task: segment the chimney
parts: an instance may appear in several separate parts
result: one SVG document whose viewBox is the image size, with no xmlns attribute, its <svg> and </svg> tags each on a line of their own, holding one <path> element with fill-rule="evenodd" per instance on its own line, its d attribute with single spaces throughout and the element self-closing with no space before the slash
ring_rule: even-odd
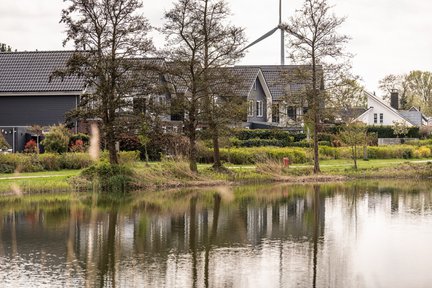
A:
<svg viewBox="0 0 432 288">
<path fill-rule="evenodd" d="M 391 89 L 390 103 L 391 107 L 397 110 L 399 110 L 399 99 L 398 90 L 394 89 L 392 91 Z"/>
</svg>

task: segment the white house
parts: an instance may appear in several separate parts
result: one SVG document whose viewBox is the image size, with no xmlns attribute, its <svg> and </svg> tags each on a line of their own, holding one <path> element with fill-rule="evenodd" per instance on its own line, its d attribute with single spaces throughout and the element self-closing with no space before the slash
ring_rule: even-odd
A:
<svg viewBox="0 0 432 288">
<path fill-rule="evenodd" d="M 364 113 L 357 117 L 354 121 L 359 121 L 364 123 L 368 125 L 385 125 L 392 126 L 395 122 L 402 123 L 409 127 L 419 126 L 427 125 L 427 119 L 417 108 L 413 107 L 408 110 L 399 110 L 399 98 L 397 92 L 391 92 L 391 106 L 387 104 L 380 98 L 368 92 L 364 91 L 367 97 L 367 104 L 368 109 Z"/>
</svg>

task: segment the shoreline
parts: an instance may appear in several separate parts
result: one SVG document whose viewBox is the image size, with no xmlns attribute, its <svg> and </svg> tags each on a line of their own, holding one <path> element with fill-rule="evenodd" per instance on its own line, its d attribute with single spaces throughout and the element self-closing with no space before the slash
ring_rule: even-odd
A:
<svg viewBox="0 0 432 288">
<path fill-rule="evenodd" d="M 275 183 L 298 184 L 314 184 L 335 183 L 366 180 L 392 180 L 399 179 L 404 180 L 409 179 L 413 181 L 420 180 L 432 180 L 432 166 L 430 162 L 418 163 L 408 162 L 382 167 L 361 168 L 357 170 L 350 168 L 335 166 L 340 170 L 332 170 L 324 169 L 322 173 L 315 175 L 309 170 L 303 170 L 297 166 L 284 170 L 264 172 L 248 167 L 240 167 L 230 168 L 230 173 L 218 173 L 208 168 L 202 169 L 199 174 L 194 174 L 184 171 L 180 175 L 177 171 L 159 170 L 155 171 L 140 167 L 134 167 L 134 174 L 131 179 L 131 192 L 162 189 L 189 188 L 202 188 L 220 186 L 258 185 Z M 0 195 L 24 195 L 34 193 L 45 193 L 74 191 L 78 192 L 91 190 L 92 181 L 85 180 L 79 176 L 80 170 L 54 171 L 43 173 L 28 173 L 24 175 L 10 174 L 10 176 L 0 175 Z"/>
</svg>

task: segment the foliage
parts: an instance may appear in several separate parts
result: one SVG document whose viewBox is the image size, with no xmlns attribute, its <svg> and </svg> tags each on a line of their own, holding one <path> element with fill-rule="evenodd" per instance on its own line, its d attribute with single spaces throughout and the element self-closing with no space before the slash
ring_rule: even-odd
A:
<svg viewBox="0 0 432 288">
<path fill-rule="evenodd" d="M 384 98 L 388 98 L 390 93 L 394 91 L 398 92 L 400 96 L 401 109 L 408 109 L 413 106 L 418 107 L 426 114 L 432 114 L 432 73 L 428 71 L 422 71 L 416 70 L 410 72 L 407 74 L 395 75 L 391 74 L 384 77 L 379 83 L 379 88 L 384 93 Z"/>
<path fill-rule="evenodd" d="M 74 143 L 78 140 L 81 140 L 85 146 L 88 146 L 90 141 L 90 136 L 86 134 L 81 133 L 77 133 L 70 136 L 70 145 Z"/>
<path fill-rule="evenodd" d="M 32 139 L 30 140 L 25 144 L 24 148 L 24 152 L 27 153 L 37 153 L 37 145 L 36 141 L 35 141 Z"/>
<path fill-rule="evenodd" d="M 409 132 L 409 128 L 406 123 L 405 121 L 393 121 L 393 130 L 394 134 L 398 136 L 402 136 L 402 137 L 408 133 Z"/>
<path fill-rule="evenodd" d="M 352 151 L 352 158 L 354 162 L 354 169 L 357 169 L 357 152 L 359 146 L 366 146 L 368 141 L 367 128 L 363 123 L 352 123 L 346 126 L 345 128 L 339 135 L 342 142 L 351 147 Z"/>
<path fill-rule="evenodd" d="M 85 152 L 86 148 L 83 141 L 84 140 L 78 139 L 71 145 L 70 144 L 69 150 L 72 152 Z"/>
<path fill-rule="evenodd" d="M 88 180 L 93 182 L 96 186 L 95 188 L 102 192 L 121 193 L 127 192 L 131 184 L 133 172 L 130 167 L 123 165 L 113 165 L 106 161 L 101 161 L 85 169 L 81 172 L 81 176 Z"/>
<path fill-rule="evenodd" d="M 58 153 L 64 153 L 68 151 L 68 147 L 70 139 L 70 134 L 68 130 L 66 129 L 64 125 L 55 125 L 50 128 L 50 129 L 48 134 L 46 134 L 45 138 L 41 143 L 44 147 L 47 152 Z"/>
<path fill-rule="evenodd" d="M 392 126 L 368 126 L 368 133 L 374 133 L 376 134 L 378 138 L 396 138 L 394 131 Z M 409 127 L 406 136 L 409 138 L 420 138 L 419 129 L 418 127 Z"/>
<path fill-rule="evenodd" d="M 3 167 L 0 172 L 5 173 L 11 173 L 15 171 L 20 172 L 55 171 L 65 169 L 81 169 L 89 166 L 92 162 L 88 154 L 84 153 L 69 153 L 59 154 L 55 153 L 33 154 L 22 154 L 16 153 L 14 154 L 0 154 L 0 163 Z"/>
<path fill-rule="evenodd" d="M 312 160 L 310 153 L 306 150 L 301 148 L 293 147 L 288 148 L 268 147 L 256 147 L 252 148 L 243 148 L 221 149 L 221 158 L 223 161 L 235 164 L 252 164 L 256 163 L 261 159 L 265 159 L 267 158 L 279 160 L 283 159 L 284 157 L 288 157 L 291 163 L 306 163 Z M 204 149 L 199 151 L 199 159 L 204 162 L 208 161 L 212 161 L 212 156 L 208 149 Z"/>
<path fill-rule="evenodd" d="M 2 133 L 0 133 L 0 150 L 7 149 L 11 148 L 10 147 L 10 146 L 6 140 L 5 139 Z"/>
</svg>

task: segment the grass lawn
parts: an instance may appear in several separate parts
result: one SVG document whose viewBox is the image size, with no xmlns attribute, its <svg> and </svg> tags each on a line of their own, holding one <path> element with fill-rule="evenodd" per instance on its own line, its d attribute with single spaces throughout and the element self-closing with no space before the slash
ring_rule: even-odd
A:
<svg viewBox="0 0 432 288">
<path fill-rule="evenodd" d="M 0 193 L 8 193 L 12 192 L 16 194 L 20 194 L 33 191 L 42 192 L 52 192 L 69 191 L 71 188 L 67 180 L 69 177 L 78 175 L 81 170 L 62 170 L 60 171 L 47 171 L 30 173 L 12 174 L 0 174 Z"/>
</svg>

